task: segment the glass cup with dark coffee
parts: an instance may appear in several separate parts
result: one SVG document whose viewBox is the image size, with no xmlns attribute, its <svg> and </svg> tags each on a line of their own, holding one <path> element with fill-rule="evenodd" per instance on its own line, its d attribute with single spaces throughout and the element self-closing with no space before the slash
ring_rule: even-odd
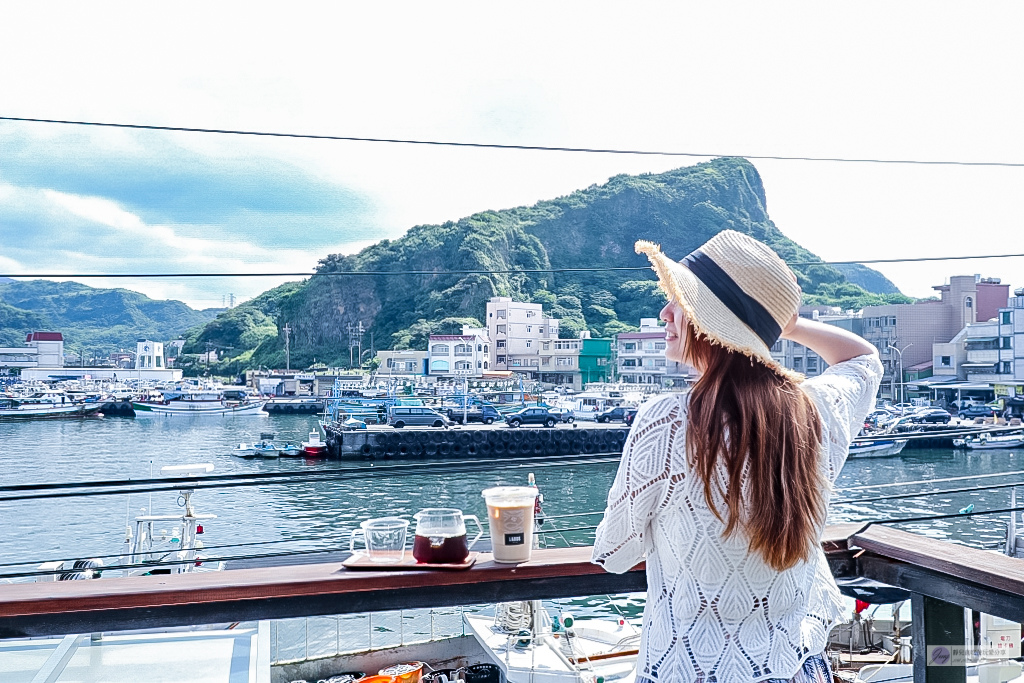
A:
<svg viewBox="0 0 1024 683">
<path fill-rule="evenodd" d="M 457 564 L 466 561 L 471 547 L 482 535 L 482 527 L 478 518 L 473 515 L 463 515 L 462 511 L 454 508 L 427 508 L 415 514 L 416 528 L 413 549 L 413 556 L 418 562 L 433 564 Z M 478 532 L 472 540 L 467 540 L 466 520 L 473 521 L 477 526 Z"/>
</svg>

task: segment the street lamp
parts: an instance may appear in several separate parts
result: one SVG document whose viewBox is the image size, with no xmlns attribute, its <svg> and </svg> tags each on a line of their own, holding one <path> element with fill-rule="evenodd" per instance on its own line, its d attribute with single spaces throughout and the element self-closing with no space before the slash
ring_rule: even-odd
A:
<svg viewBox="0 0 1024 683">
<path fill-rule="evenodd" d="M 904 379 L 904 372 L 902 356 L 902 352 L 914 344 L 909 343 L 901 349 L 900 349 L 889 343 L 888 348 L 898 353 L 899 361 L 899 403 L 905 403 L 904 386 L 905 386 Z"/>
</svg>

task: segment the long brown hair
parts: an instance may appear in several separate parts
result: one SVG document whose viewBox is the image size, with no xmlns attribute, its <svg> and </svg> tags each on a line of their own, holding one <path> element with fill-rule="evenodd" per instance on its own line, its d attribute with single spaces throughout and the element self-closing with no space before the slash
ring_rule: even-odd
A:
<svg viewBox="0 0 1024 683">
<path fill-rule="evenodd" d="M 758 361 L 718 345 L 698 334 L 687 320 L 685 336 L 685 360 L 703 373 L 690 392 L 686 443 L 688 463 L 703 480 L 705 498 L 713 514 L 727 524 L 723 534 L 727 537 L 739 528 L 748 536 L 750 551 L 759 553 L 770 567 L 781 571 L 809 558 L 826 515 L 825 488 L 827 482 L 820 466 L 818 452 L 822 429 L 819 414 L 809 397 L 793 380 L 782 377 Z M 725 518 L 713 501 L 713 486 L 726 501 Z M 720 458 L 727 474 L 724 482 L 717 472 Z"/>
</svg>

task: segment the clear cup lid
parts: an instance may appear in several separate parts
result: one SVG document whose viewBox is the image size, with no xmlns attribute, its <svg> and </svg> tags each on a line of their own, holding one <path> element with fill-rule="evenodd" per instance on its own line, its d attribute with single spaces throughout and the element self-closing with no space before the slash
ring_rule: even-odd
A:
<svg viewBox="0 0 1024 683">
<path fill-rule="evenodd" d="M 500 486 L 486 489 L 481 493 L 488 503 L 510 502 L 527 501 L 531 503 L 538 496 L 538 490 L 536 487 L 514 486 Z"/>
</svg>

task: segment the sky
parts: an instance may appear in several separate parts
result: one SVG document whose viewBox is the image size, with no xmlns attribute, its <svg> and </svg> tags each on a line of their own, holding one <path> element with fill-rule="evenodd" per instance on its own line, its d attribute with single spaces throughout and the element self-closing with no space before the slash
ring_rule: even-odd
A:
<svg viewBox="0 0 1024 683">
<path fill-rule="evenodd" d="M 1020 3 L 884 2 L 843 3 L 686 2 L 346 3 L 112 3 L 19 3 L 4 9 L 0 40 L 0 116 L 382 138 L 668 151 L 710 155 L 1024 163 L 1024 42 L 1019 39 L 1024 10 Z M 659 172 L 699 162 L 701 157 L 640 156 L 460 148 L 94 128 L 0 120 L 0 273 L 309 272 L 329 253 L 353 253 L 380 239 L 398 237 L 411 227 L 561 196 L 621 173 Z M 933 257 L 1024 253 L 1019 214 L 1024 167 L 997 167 L 753 160 L 766 187 L 769 215 L 782 232 L 827 260 Z M 229 293 L 241 302 L 289 278 L 81 279 L 92 286 L 121 286 L 202 308 L 220 306 Z M 1024 287 L 1024 258 L 874 265 L 908 295 L 924 297 L 951 275 L 976 273 Z"/>
</svg>

